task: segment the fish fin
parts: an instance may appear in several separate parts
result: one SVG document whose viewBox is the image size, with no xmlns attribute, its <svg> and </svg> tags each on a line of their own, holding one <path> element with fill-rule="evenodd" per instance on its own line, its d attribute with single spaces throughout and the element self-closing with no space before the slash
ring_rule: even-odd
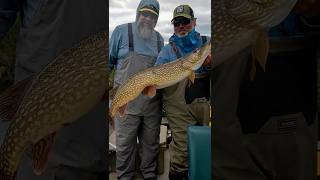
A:
<svg viewBox="0 0 320 180">
<path fill-rule="evenodd" d="M 126 109 L 127 108 L 127 104 L 126 104 L 122 106 L 121 106 L 118 111 L 119 111 L 120 118 L 121 117 L 123 117 Z"/>
<path fill-rule="evenodd" d="M 118 87 L 115 87 L 110 90 L 109 91 L 109 100 L 112 100 L 114 97 L 118 89 Z"/>
<path fill-rule="evenodd" d="M 148 86 L 145 88 L 144 89 L 142 92 L 143 94 L 149 96 L 151 98 L 153 98 L 156 94 L 156 86 L 154 85 L 150 86 Z"/>
<path fill-rule="evenodd" d="M 0 169 L 0 180 L 15 180 L 16 179 L 15 176 L 16 178 L 16 173 L 13 174 L 15 175 L 9 175 L 4 172 L 2 172 L 4 171 Z"/>
<path fill-rule="evenodd" d="M 256 62 L 258 62 L 258 63 L 265 73 L 266 68 L 266 64 L 269 50 L 269 42 L 268 35 L 266 30 L 258 29 L 257 32 L 258 35 L 255 43 L 252 48 L 252 66 L 250 72 L 250 80 L 253 80 L 255 76 L 256 72 Z"/>
<path fill-rule="evenodd" d="M 195 79 L 195 75 L 196 76 L 194 71 L 191 71 L 191 73 L 188 78 L 189 78 L 189 79 L 192 83 L 193 84 Z"/>
<path fill-rule="evenodd" d="M 266 30 L 257 30 L 258 32 L 258 36 L 255 44 L 253 47 L 254 54 L 257 61 L 262 68 L 265 73 L 265 68 L 267 60 L 269 49 L 269 42 L 268 35 Z"/>
<path fill-rule="evenodd" d="M 33 78 L 33 76 L 31 76 L 11 86 L 7 89 L 1 94 L 0 95 L 0 120 L 4 121 L 8 121 L 12 119 L 17 110 L 20 105 L 25 93 L 32 82 Z"/>
<path fill-rule="evenodd" d="M 33 155 L 33 170 L 35 174 L 40 175 L 43 173 L 46 167 L 49 156 L 54 143 L 55 135 L 57 133 L 52 133 L 47 136 L 41 139 L 35 144 L 34 143 L 32 151 Z"/>
</svg>

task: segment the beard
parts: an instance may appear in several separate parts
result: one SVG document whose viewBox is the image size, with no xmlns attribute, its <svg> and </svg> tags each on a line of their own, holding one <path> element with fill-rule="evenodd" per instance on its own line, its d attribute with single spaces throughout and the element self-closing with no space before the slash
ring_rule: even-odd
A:
<svg viewBox="0 0 320 180">
<path fill-rule="evenodd" d="M 143 39 L 150 39 L 154 30 L 154 24 L 146 24 L 140 21 L 138 21 L 138 29 L 140 34 Z"/>
<path fill-rule="evenodd" d="M 184 32 L 182 33 L 177 34 L 179 33 L 175 34 L 180 38 L 182 38 L 188 35 L 188 32 Z"/>
</svg>

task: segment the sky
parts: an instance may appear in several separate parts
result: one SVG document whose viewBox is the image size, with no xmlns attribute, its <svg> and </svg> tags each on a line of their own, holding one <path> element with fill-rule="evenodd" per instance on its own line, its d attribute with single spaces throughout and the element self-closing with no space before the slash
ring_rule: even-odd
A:
<svg viewBox="0 0 320 180">
<path fill-rule="evenodd" d="M 193 9 L 195 17 L 197 18 L 197 24 L 196 29 L 201 35 L 205 35 L 210 36 L 211 34 L 211 30 L 210 26 L 211 20 L 211 1 L 209 0 L 158 0 L 160 4 L 160 10 L 158 22 L 155 29 L 160 32 L 164 39 L 165 43 L 167 43 L 169 38 L 173 33 L 173 26 L 170 21 L 171 21 L 173 15 L 173 11 L 176 6 L 183 4 L 187 4 Z M 135 21 L 136 14 L 136 10 L 140 1 L 141 0 L 109 0 L 109 35 L 110 37 L 114 29 L 117 25 L 131 22 Z"/>
</svg>

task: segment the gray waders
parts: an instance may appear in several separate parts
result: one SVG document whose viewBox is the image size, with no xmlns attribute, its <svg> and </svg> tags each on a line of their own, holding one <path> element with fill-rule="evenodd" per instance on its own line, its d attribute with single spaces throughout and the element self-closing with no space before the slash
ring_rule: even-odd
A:
<svg viewBox="0 0 320 180">
<path fill-rule="evenodd" d="M 208 124 L 210 117 L 210 102 L 205 98 L 195 98 L 191 104 L 186 104 L 184 96 L 186 87 L 188 83 L 188 79 L 186 79 L 181 82 L 177 84 L 164 89 L 163 92 L 163 102 L 165 111 L 168 121 L 170 127 L 172 131 L 172 140 L 170 144 L 170 171 L 175 172 L 182 172 L 188 170 L 188 165 L 187 142 L 187 129 L 188 125 L 203 124 Z"/>
<path fill-rule="evenodd" d="M 159 138 L 161 118 L 161 103 L 159 95 L 151 98 L 141 94 L 134 100 L 128 103 L 127 108 L 123 117 L 115 116 L 116 132 L 116 154 L 117 158 L 116 163 L 117 175 L 119 179 L 131 179 L 134 177 L 136 170 L 136 158 L 137 150 L 139 150 L 140 160 L 141 158 L 140 169 L 144 178 L 155 177 L 156 167 L 156 158 L 158 154 L 159 144 Z M 138 54 L 134 52 L 133 41 L 133 37 L 131 29 L 131 24 L 128 24 L 129 46 L 129 53 L 115 73 L 114 83 L 114 87 L 118 87 L 133 74 L 150 67 L 153 67 L 156 59 L 155 57 Z M 137 142 L 137 136 L 139 140 L 139 145 Z M 160 51 L 160 47 L 158 45 L 158 51 Z"/>
<path fill-rule="evenodd" d="M 188 164 L 187 141 L 187 129 L 188 125 L 194 125 L 196 124 L 207 125 L 210 120 L 210 106 L 209 97 L 200 97 L 194 98 L 187 103 L 186 100 L 189 97 L 186 97 L 186 89 L 189 87 L 190 83 L 188 79 L 185 79 L 177 84 L 163 89 L 163 94 L 162 92 L 164 108 L 168 121 L 170 127 L 172 131 L 172 141 L 169 148 L 170 152 L 170 172 L 175 173 L 184 172 L 188 170 Z M 195 82 L 203 78 L 208 78 L 208 83 L 210 83 L 209 78 L 209 73 L 200 74 L 205 77 L 200 77 L 196 76 Z M 179 51 L 175 51 L 178 58 L 181 57 Z M 174 45 L 172 45 L 174 49 Z"/>
</svg>

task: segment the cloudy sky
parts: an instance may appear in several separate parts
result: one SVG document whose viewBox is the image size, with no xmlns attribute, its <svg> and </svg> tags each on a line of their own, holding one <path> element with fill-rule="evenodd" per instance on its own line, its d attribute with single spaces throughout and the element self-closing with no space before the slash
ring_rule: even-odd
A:
<svg viewBox="0 0 320 180">
<path fill-rule="evenodd" d="M 169 22 L 172 18 L 174 8 L 182 4 L 186 4 L 190 5 L 194 12 L 194 14 L 197 19 L 197 23 L 196 30 L 202 34 L 210 36 L 211 32 L 210 26 L 211 20 L 211 0 L 196 0 L 198 1 L 190 0 L 158 0 L 160 4 L 160 13 L 158 21 L 156 28 L 162 35 L 166 43 L 169 38 L 173 33 L 173 25 Z M 136 13 L 136 9 L 140 1 L 141 0 L 109 0 L 109 34 L 110 36 L 116 26 L 120 24 L 127 23 L 131 22 L 135 20 Z"/>
</svg>

